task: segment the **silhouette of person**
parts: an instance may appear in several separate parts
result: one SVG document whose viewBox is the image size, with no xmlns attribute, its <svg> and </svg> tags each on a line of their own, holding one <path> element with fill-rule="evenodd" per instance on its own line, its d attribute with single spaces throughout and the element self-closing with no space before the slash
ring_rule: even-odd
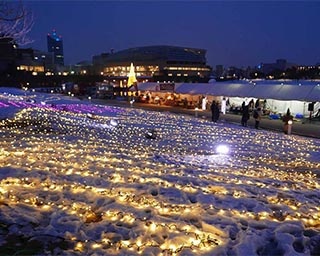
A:
<svg viewBox="0 0 320 256">
<path fill-rule="evenodd" d="M 250 117 L 249 110 L 249 105 L 245 105 L 245 103 L 243 103 L 242 106 L 242 115 L 241 122 L 242 126 L 247 127 L 247 123 Z"/>
<path fill-rule="evenodd" d="M 255 128 L 258 129 L 259 129 L 260 125 L 260 123 L 262 115 L 262 110 L 260 106 L 254 110 L 254 112 L 253 116 L 255 119 Z"/>
<path fill-rule="evenodd" d="M 289 123 L 290 119 L 292 122 L 293 118 L 293 115 L 292 117 L 289 107 L 287 110 L 286 116 L 285 114 L 282 118 L 283 124 L 284 122 L 283 130 L 285 134 L 288 134 Z"/>
<path fill-rule="evenodd" d="M 217 102 L 213 100 L 211 105 L 210 107 L 212 114 L 212 120 L 213 122 L 217 122 L 219 118 L 220 113 L 219 106 Z"/>
</svg>

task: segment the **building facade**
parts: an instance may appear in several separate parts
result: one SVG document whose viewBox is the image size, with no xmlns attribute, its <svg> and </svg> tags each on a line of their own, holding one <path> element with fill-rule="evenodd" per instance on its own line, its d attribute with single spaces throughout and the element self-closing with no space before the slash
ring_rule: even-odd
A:
<svg viewBox="0 0 320 256">
<path fill-rule="evenodd" d="M 163 81 L 186 82 L 206 82 L 209 80 L 212 68 L 206 64 L 206 50 L 186 47 L 168 46 L 149 46 L 132 48 L 108 54 L 103 54 L 93 57 L 93 64 L 96 71 L 113 80 L 114 83 L 116 79 L 127 78 L 130 68 L 131 63 L 133 63 L 138 81 L 146 80 L 151 81 Z M 127 81 L 121 81 L 125 83 Z"/>
<path fill-rule="evenodd" d="M 44 63 L 36 58 L 34 52 L 36 51 L 31 48 L 25 48 L 20 49 L 17 49 L 16 54 L 16 59 L 15 63 L 16 65 L 17 71 L 24 72 L 29 72 L 34 75 L 38 75 L 38 73 L 44 73 Z"/>
<path fill-rule="evenodd" d="M 51 52 L 47 52 L 38 50 L 34 50 L 33 54 L 34 56 L 34 61 L 39 64 L 40 64 L 44 67 L 44 71 L 47 72 L 51 72 L 55 69 L 54 60 L 54 54 Z"/>
<path fill-rule="evenodd" d="M 53 53 L 54 57 L 54 64 L 57 65 L 64 66 L 64 61 L 63 46 L 63 42 L 62 37 L 57 35 L 56 31 L 54 30 L 52 33 L 47 35 L 47 42 L 48 52 L 49 52 Z"/>
<path fill-rule="evenodd" d="M 261 63 L 263 64 L 259 65 L 260 69 L 263 73 L 267 75 L 275 71 L 286 71 L 284 70 L 294 67 L 292 66 L 296 66 L 296 64 L 286 62 L 288 61 L 284 59 L 277 59 L 275 63 Z"/>
</svg>

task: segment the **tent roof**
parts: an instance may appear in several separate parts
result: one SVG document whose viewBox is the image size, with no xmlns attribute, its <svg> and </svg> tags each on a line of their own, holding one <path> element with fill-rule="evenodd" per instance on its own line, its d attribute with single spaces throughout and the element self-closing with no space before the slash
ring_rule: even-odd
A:
<svg viewBox="0 0 320 256">
<path fill-rule="evenodd" d="M 176 89 L 176 93 L 187 94 L 210 94 L 211 87 L 213 87 L 213 85 L 212 84 L 204 83 L 183 83 L 182 85 L 177 88 Z"/>
<path fill-rule="evenodd" d="M 211 95 L 219 96 L 234 97 L 247 97 L 250 93 L 250 91 L 252 91 L 254 85 L 253 84 L 245 83 L 241 81 L 238 81 L 233 83 L 221 82 L 214 83 L 210 92 Z"/>
<path fill-rule="evenodd" d="M 290 100 L 311 101 L 315 102 L 320 101 L 320 81 L 302 80 L 298 81 L 294 80 L 238 80 L 236 81 L 230 81 L 206 83 L 185 83 L 175 84 L 175 92 L 183 94 L 197 94 L 232 97 L 251 97 L 265 99 Z M 152 91 L 157 91 L 157 83 L 144 83 L 138 85 L 138 89 L 143 91 L 147 90 Z"/>
<path fill-rule="evenodd" d="M 313 86 L 313 87 L 309 94 L 308 93 L 308 97 L 307 97 L 309 101 L 315 102 L 320 101 L 320 84 L 315 85 L 317 86 Z"/>
</svg>

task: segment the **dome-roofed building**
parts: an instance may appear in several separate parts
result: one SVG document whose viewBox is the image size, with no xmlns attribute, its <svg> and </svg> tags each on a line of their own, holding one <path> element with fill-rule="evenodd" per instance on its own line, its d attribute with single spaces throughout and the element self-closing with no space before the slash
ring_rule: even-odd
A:
<svg viewBox="0 0 320 256">
<path fill-rule="evenodd" d="M 104 76 L 116 79 L 126 78 L 129 72 L 131 63 L 133 62 L 138 81 L 141 81 L 147 79 L 150 81 L 162 81 L 185 82 L 206 82 L 209 80 L 212 68 L 206 64 L 206 50 L 202 49 L 183 47 L 160 45 L 156 46 L 150 46 L 130 48 L 128 49 L 108 54 L 103 54 L 93 57 L 93 64 L 100 74 L 102 72 Z"/>
</svg>

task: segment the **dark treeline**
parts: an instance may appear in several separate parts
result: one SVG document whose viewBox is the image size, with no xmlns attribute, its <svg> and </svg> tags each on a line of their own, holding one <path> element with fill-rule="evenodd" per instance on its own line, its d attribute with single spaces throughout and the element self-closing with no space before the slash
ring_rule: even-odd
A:
<svg viewBox="0 0 320 256">
<path fill-rule="evenodd" d="M 66 76 L 58 75 L 49 75 L 51 76 L 39 75 L 34 76 L 31 74 L 26 73 L 13 76 L 0 76 L 0 86 L 13 87 L 27 87 L 31 88 L 60 87 L 64 83 L 72 83 L 81 85 L 94 86 L 96 82 L 103 82 L 103 77 L 99 75 L 70 75 Z"/>
</svg>

